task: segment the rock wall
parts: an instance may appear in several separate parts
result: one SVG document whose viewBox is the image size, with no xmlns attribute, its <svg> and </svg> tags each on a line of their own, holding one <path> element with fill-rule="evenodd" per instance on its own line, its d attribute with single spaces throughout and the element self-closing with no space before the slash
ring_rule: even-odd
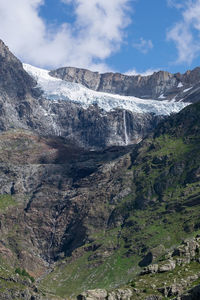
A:
<svg viewBox="0 0 200 300">
<path fill-rule="evenodd" d="M 156 126 L 160 118 L 150 114 L 138 114 L 127 111 L 117 110 L 107 113 L 96 106 L 92 106 L 87 109 L 83 109 L 77 104 L 66 101 L 53 101 L 44 99 L 36 86 L 36 82 L 24 70 L 21 63 L 0 40 L 0 131 L 4 131 L 15 128 L 19 128 L 31 130 L 43 135 L 53 135 L 66 137 L 83 147 L 91 149 L 96 149 L 103 148 L 115 145 L 122 146 L 132 143 L 137 143 L 149 132 Z"/>
<path fill-rule="evenodd" d="M 176 95 L 176 100 L 182 99 L 188 96 L 192 92 L 199 93 L 200 68 L 196 68 L 192 71 L 188 71 L 184 74 L 177 73 L 173 74 L 163 71 L 155 72 L 151 75 L 147 76 L 135 75 L 137 76 L 130 76 L 118 73 L 110 73 L 100 74 L 97 72 L 92 72 L 88 70 L 70 67 L 66 67 L 50 71 L 50 75 L 67 81 L 79 83 L 93 90 L 129 96 L 134 96 L 149 99 L 154 99 L 163 100 L 163 95 L 168 99 L 173 99 Z M 185 91 L 186 89 L 192 87 L 191 91 Z M 196 101 L 192 98 L 192 102 Z"/>
</svg>

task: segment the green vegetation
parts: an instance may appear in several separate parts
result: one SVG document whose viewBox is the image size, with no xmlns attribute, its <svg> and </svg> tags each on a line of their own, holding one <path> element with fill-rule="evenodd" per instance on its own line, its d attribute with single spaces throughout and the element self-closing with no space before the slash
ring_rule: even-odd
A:
<svg viewBox="0 0 200 300">
<path fill-rule="evenodd" d="M 18 279 L 16 276 L 15 271 L 5 260 L 4 258 L 0 256 L 0 295 L 12 293 L 13 296 L 15 292 L 17 295 L 21 290 L 22 292 L 27 288 L 26 283 L 26 281 L 23 282 L 19 280 Z"/>
<path fill-rule="evenodd" d="M 34 277 L 29 274 L 25 269 L 22 269 L 18 267 L 18 268 L 15 269 L 15 273 L 25 277 L 28 277 L 33 283 L 35 281 Z"/>
<path fill-rule="evenodd" d="M 16 204 L 16 203 L 11 195 L 5 194 L 4 195 L 0 195 L 0 211 L 4 211 L 11 206 L 15 206 Z"/>
<path fill-rule="evenodd" d="M 74 250 L 71 256 L 57 261 L 52 272 L 48 273 L 38 285 L 43 294 L 64 298 L 73 297 L 86 289 L 105 288 L 110 290 L 120 287 L 129 287 L 135 290 L 134 298 L 143 299 L 151 294 L 160 293 L 157 289 L 162 288 L 164 284 L 170 285 L 175 281 L 188 280 L 192 273 L 197 273 L 199 268 L 197 260 L 192 262 L 186 267 L 179 266 L 166 274 L 147 274 L 141 277 L 139 274 L 144 266 L 154 263 L 163 263 L 166 259 L 166 254 L 175 247 L 180 244 L 183 239 L 195 236 L 200 232 L 199 212 L 200 206 L 200 126 L 199 122 L 200 117 L 196 115 L 196 110 L 188 108 L 176 116 L 166 121 L 157 130 L 154 137 L 146 139 L 134 148 L 127 161 L 131 162 L 128 168 L 122 166 L 120 176 L 115 178 L 116 173 L 112 170 L 113 178 L 109 182 L 112 193 L 104 193 L 105 198 L 98 202 L 98 214 L 103 220 L 102 230 L 96 229 L 94 223 L 89 221 L 90 217 L 96 218 L 95 209 L 91 201 L 91 207 L 94 211 L 85 218 L 82 223 L 86 230 L 85 238 L 86 244 Z M 23 251 L 23 242 L 21 243 L 19 230 L 14 230 L 7 233 L 10 250 L 15 253 Z M 31 279 L 29 273 L 18 267 L 15 271 L 19 278 Z M 122 189 L 118 192 L 123 195 L 118 197 L 115 187 L 118 183 L 118 179 L 122 185 Z M 186 112 L 191 112 L 195 115 L 188 116 Z M 136 290 L 140 291 L 139 297 Z M 192 287 L 194 282 L 190 282 Z M 194 281 L 198 284 L 199 280 Z"/>
<path fill-rule="evenodd" d="M 44 279 L 41 284 L 42 290 L 51 292 L 61 296 L 69 296 L 76 295 L 85 289 L 102 288 L 112 289 L 128 282 L 137 287 L 137 274 L 141 270 L 140 265 L 147 253 L 160 245 L 165 249 L 170 249 L 176 246 L 185 238 L 195 236 L 200 230 L 199 214 L 200 204 L 200 175 L 199 171 L 200 161 L 200 140 L 199 135 L 200 129 L 190 124 L 192 134 L 188 134 L 184 126 L 177 117 L 173 124 L 176 128 L 176 134 L 167 122 L 169 133 L 159 134 L 153 139 L 147 139 L 131 153 L 132 160 L 131 173 L 133 171 L 132 192 L 116 205 L 112 215 L 108 229 L 91 235 L 90 238 L 93 242 L 76 250 L 75 258 L 68 258 L 57 264 L 56 269 Z M 144 295 L 152 294 L 148 282 L 143 285 Z M 176 269 L 170 276 L 174 278 L 180 270 Z M 164 282 L 164 274 L 160 275 L 157 281 Z M 163 257 L 161 252 L 153 261 L 157 261 Z M 198 266 L 197 262 L 195 265 L 190 264 L 193 271 Z M 129 169 L 126 174 L 131 174 Z M 95 245 L 99 245 L 96 250 Z"/>
</svg>

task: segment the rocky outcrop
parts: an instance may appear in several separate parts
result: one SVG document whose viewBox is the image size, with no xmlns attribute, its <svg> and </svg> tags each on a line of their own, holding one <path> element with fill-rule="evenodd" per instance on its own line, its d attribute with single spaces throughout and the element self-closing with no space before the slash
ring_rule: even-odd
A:
<svg viewBox="0 0 200 300">
<path fill-rule="evenodd" d="M 21 276 L 17 276 L 16 273 L 13 277 L 0 276 L 1 287 L 0 285 L 0 296 L 1 300 L 11 300 L 15 299 L 30 300 L 45 300 L 39 292 L 38 289 L 35 284 L 31 282 L 31 280 Z M 4 287 L 2 290 L 2 286 Z"/>
<path fill-rule="evenodd" d="M 101 91 L 115 94 L 119 94 L 128 96 L 132 96 L 143 97 L 148 99 L 157 98 L 160 94 L 164 93 L 168 89 L 174 87 L 179 83 L 179 79 L 175 77 L 171 74 L 167 72 L 159 72 L 155 73 L 151 76 L 147 76 L 143 77 L 139 75 L 135 76 L 129 76 L 117 73 L 110 73 L 100 74 L 96 72 L 92 72 L 88 70 L 75 68 L 61 68 L 50 72 L 50 75 L 64 80 L 73 82 L 80 83 L 89 88 L 97 91 Z"/>
<path fill-rule="evenodd" d="M 175 269 L 176 265 L 175 261 L 171 260 L 170 260 L 164 264 L 159 265 L 157 264 L 149 265 L 149 266 L 144 268 L 144 269 L 141 273 L 141 275 L 157 273 L 162 273 L 166 272 L 171 271 L 174 269 Z"/>
<path fill-rule="evenodd" d="M 192 71 L 188 71 L 184 74 L 177 73 L 173 74 L 163 71 L 155 72 L 151 75 L 147 76 L 135 75 L 137 76 L 130 76 L 118 73 L 110 73 L 100 74 L 97 72 L 92 72 L 88 70 L 70 67 L 66 67 L 50 71 L 50 75 L 60 79 L 81 84 L 93 90 L 129 96 L 134 96 L 149 99 L 172 99 L 176 97 L 176 100 L 185 99 L 184 101 L 193 102 L 198 101 L 198 96 L 200 93 L 199 80 L 200 82 L 200 68 L 197 68 Z"/>
<path fill-rule="evenodd" d="M 181 265 L 189 263 L 193 260 L 197 259 L 197 260 L 199 259 L 200 245 L 199 246 L 200 237 L 198 236 L 194 239 L 190 239 L 183 241 L 183 243 L 177 248 L 173 251 L 172 256 L 176 258 L 176 261 L 177 265 Z"/>
<path fill-rule="evenodd" d="M 151 264 L 159 257 L 163 254 L 164 254 L 166 250 L 164 246 L 162 245 L 158 245 L 158 246 L 150 250 L 145 256 L 139 263 L 139 266 L 142 267 L 149 266 L 147 265 Z"/>
<path fill-rule="evenodd" d="M 184 240 L 180 246 L 176 248 L 171 252 L 169 252 L 165 255 L 169 258 L 162 263 L 156 264 L 151 264 L 143 269 L 140 275 L 160 273 L 168 272 L 173 270 L 178 266 L 189 264 L 191 261 L 196 260 L 198 263 L 199 259 L 200 247 L 199 240 L 200 242 L 200 238 L 197 234 L 197 237 L 195 238 L 188 239 Z"/>
<path fill-rule="evenodd" d="M 37 95 L 38 91 L 33 88 L 36 86 L 36 82 L 28 74 L 23 68 L 22 63 L 11 53 L 6 45 L 0 39 L 0 98 L 5 100 L 6 95 L 14 100 L 19 101 L 25 99 L 29 95 Z"/>
<path fill-rule="evenodd" d="M 200 285 L 198 285 L 196 286 L 191 289 L 186 293 L 185 293 L 179 297 L 175 299 L 178 300 L 199 300 L 200 298 Z"/>
<path fill-rule="evenodd" d="M 160 273 L 162 273 L 174 270 L 176 266 L 176 265 L 175 261 L 171 260 L 168 261 L 168 262 L 159 266 L 158 271 Z"/>
<path fill-rule="evenodd" d="M 107 291 L 102 289 L 90 290 L 84 292 L 77 297 L 77 300 L 130 300 L 133 294 L 131 290 L 127 288 L 128 289 L 119 289 L 111 292 L 107 292 Z"/>
</svg>

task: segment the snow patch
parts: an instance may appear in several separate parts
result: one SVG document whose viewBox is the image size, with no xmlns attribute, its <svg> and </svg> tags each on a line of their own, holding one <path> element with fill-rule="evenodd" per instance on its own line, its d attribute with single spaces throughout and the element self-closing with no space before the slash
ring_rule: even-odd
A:
<svg viewBox="0 0 200 300">
<path fill-rule="evenodd" d="M 183 87 L 182 81 L 181 83 L 180 81 L 177 87 L 179 88 Z"/>
<path fill-rule="evenodd" d="M 132 97 L 110 94 L 109 93 L 97 92 L 89 89 L 80 84 L 68 82 L 53 77 L 49 75 L 49 71 L 43 69 L 37 68 L 27 64 L 23 64 L 24 69 L 37 81 L 38 85 L 37 85 L 44 93 L 44 97 L 50 100 L 56 101 L 61 100 L 68 101 L 72 101 L 79 104 L 86 109 L 92 105 L 96 105 L 102 109 L 107 112 L 119 108 L 119 109 L 128 110 L 137 113 L 153 113 L 157 115 L 169 115 L 172 113 L 177 113 L 182 109 L 190 103 L 178 102 L 171 102 L 167 100 L 160 101 L 156 100 L 148 99 L 141 99 L 136 97 Z"/>
<path fill-rule="evenodd" d="M 184 92 L 184 93 L 192 89 L 194 87 L 189 87 L 191 88 L 188 88 L 182 91 Z"/>
<path fill-rule="evenodd" d="M 166 99 L 166 98 L 162 93 L 159 97 L 159 99 Z"/>
</svg>

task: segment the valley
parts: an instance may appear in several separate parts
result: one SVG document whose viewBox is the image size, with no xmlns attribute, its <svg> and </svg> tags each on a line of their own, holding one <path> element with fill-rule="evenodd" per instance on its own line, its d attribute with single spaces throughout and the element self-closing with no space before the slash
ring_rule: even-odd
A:
<svg viewBox="0 0 200 300">
<path fill-rule="evenodd" d="M 151 300 L 169 299 L 194 300 L 199 299 L 200 269 L 199 243 L 200 227 L 199 219 L 200 191 L 200 115 L 198 68 L 182 75 L 159 72 L 146 77 L 130 76 L 115 74 L 100 74 L 74 69 L 63 69 L 49 72 L 29 66 L 24 66 L 9 50 L 4 43 L 0 41 L 0 287 L 1 299 L 45 300 L 49 299 L 116 300 L 140 299 Z M 116 86 L 116 81 L 120 78 L 125 86 L 119 91 L 120 84 Z M 145 89 L 149 89 L 148 98 L 144 98 Z M 131 83 L 132 89 L 127 88 Z"/>
</svg>

